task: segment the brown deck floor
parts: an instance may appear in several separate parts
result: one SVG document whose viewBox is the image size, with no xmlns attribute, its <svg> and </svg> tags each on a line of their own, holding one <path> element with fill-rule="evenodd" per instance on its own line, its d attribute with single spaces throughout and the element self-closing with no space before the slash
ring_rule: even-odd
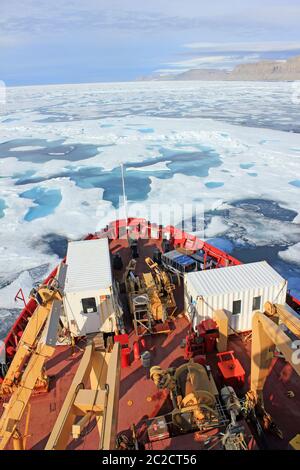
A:
<svg viewBox="0 0 300 470">
<path fill-rule="evenodd" d="M 47 394 L 43 394 L 32 397 L 30 403 L 29 428 L 26 447 L 33 449 L 43 449 L 57 417 L 81 357 L 84 344 L 84 340 L 77 345 L 74 355 L 70 347 L 58 346 L 55 354 L 47 363 L 48 374 L 52 377 L 50 390 Z M 154 384 L 149 378 L 146 371 L 139 360 L 134 361 L 132 356 L 130 367 L 121 370 L 118 431 L 127 431 L 133 423 L 139 428 L 143 429 L 147 419 L 168 412 L 171 408 L 169 399 L 165 391 L 158 391 Z M 284 434 L 284 440 L 271 436 L 267 437 L 269 448 L 280 449 L 287 448 L 289 440 L 296 434 L 300 432 L 300 380 L 293 370 L 291 366 L 282 359 L 274 359 L 265 387 L 264 393 L 266 409 L 269 411 Z M 151 353 L 151 365 L 159 365 L 163 368 L 178 366 L 184 362 L 184 351 L 180 346 L 188 331 L 188 323 L 183 314 L 183 295 L 182 288 L 177 289 L 176 297 L 178 307 L 170 334 L 159 334 L 151 337 L 147 335 L 147 348 Z M 196 433 L 168 439 L 153 444 L 153 449 L 203 449 L 203 439 Z M 241 394 L 249 388 L 250 358 L 251 342 L 245 343 L 237 336 L 231 336 L 229 342 L 228 349 L 233 349 L 246 371 L 246 382 Z M 70 448 L 83 449 L 96 449 L 98 444 L 97 427 L 93 419 L 83 436 L 71 443 Z M 137 261 L 136 271 L 141 272 L 146 269 L 144 258 L 152 255 L 153 249 L 161 244 L 158 240 L 140 241 L 139 246 L 140 256 Z M 125 240 L 112 241 L 110 245 L 112 253 L 120 252 L 125 267 L 130 258 L 130 251 Z M 219 378 L 217 372 L 215 353 L 207 355 L 207 362 L 211 365 L 213 374 L 218 384 Z M 126 321 L 130 339 L 130 348 L 137 338 L 129 323 L 127 310 L 126 315 Z M 123 271 L 115 271 L 115 277 L 121 281 Z M 288 398 L 287 393 L 290 389 L 295 393 L 294 398 Z M 20 427 L 21 432 L 24 431 L 26 412 Z"/>
</svg>

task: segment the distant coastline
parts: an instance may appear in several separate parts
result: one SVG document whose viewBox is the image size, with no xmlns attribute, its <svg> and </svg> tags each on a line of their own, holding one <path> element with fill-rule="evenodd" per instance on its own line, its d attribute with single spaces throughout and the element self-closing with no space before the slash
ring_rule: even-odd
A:
<svg viewBox="0 0 300 470">
<path fill-rule="evenodd" d="M 296 56 L 283 61 L 265 60 L 256 62 L 237 65 L 234 69 L 230 71 L 222 69 L 191 69 L 182 73 L 165 75 L 156 75 L 140 77 L 136 80 L 141 81 L 151 80 L 154 81 L 185 81 L 192 80 L 215 81 L 291 81 L 300 80 L 300 56 Z"/>
</svg>

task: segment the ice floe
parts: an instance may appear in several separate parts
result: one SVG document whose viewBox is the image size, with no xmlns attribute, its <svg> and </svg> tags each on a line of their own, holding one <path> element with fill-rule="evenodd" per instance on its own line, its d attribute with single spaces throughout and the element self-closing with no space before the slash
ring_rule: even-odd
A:
<svg viewBox="0 0 300 470">
<path fill-rule="evenodd" d="M 287 248 L 286 250 L 279 252 L 279 256 L 284 260 L 292 263 L 296 263 L 299 264 L 300 256 L 300 242 Z M 300 281 L 299 283 L 299 290 L 300 288 Z"/>
<path fill-rule="evenodd" d="M 45 147 L 37 146 L 19 146 L 14 148 L 14 147 L 9 149 L 9 151 L 14 152 L 21 152 L 28 151 L 43 150 L 44 148 Z"/>
</svg>

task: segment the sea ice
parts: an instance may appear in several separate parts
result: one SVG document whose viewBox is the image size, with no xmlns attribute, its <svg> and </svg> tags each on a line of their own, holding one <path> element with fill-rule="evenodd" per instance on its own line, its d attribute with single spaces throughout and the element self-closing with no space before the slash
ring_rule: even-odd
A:
<svg viewBox="0 0 300 470">
<path fill-rule="evenodd" d="M 294 263 L 299 264 L 300 256 L 300 242 L 294 245 L 287 248 L 286 250 L 279 252 L 279 255 L 282 259 L 291 263 Z M 299 283 L 299 290 L 300 288 L 300 281 Z"/>
<path fill-rule="evenodd" d="M 21 152 L 28 151 L 43 150 L 44 148 L 45 147 L 37 146 L 18 146 L 20 147 L 10 148 L 9 151 L 14 152 Z"/>
</svg>

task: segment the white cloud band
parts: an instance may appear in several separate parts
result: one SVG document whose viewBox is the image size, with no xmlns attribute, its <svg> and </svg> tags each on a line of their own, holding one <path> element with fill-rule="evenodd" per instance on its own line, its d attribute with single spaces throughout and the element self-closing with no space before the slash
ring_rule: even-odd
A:
<svg viewBox="0 0 300 470">
<path fill-rule="evenodd" d="M 186 44 L 183 46 L 190 49 L 195 49 L 202 52 L 210 52 L 214 51 L 221 52 L 237 52 L 241 51 L 246 52 L 274 52 L 300 50 L 300 41 L 290 42 L 271 41 L 267 42 L 230 42 L 226 43 L 222 42 L 198 42 Z"/>
</svg>

